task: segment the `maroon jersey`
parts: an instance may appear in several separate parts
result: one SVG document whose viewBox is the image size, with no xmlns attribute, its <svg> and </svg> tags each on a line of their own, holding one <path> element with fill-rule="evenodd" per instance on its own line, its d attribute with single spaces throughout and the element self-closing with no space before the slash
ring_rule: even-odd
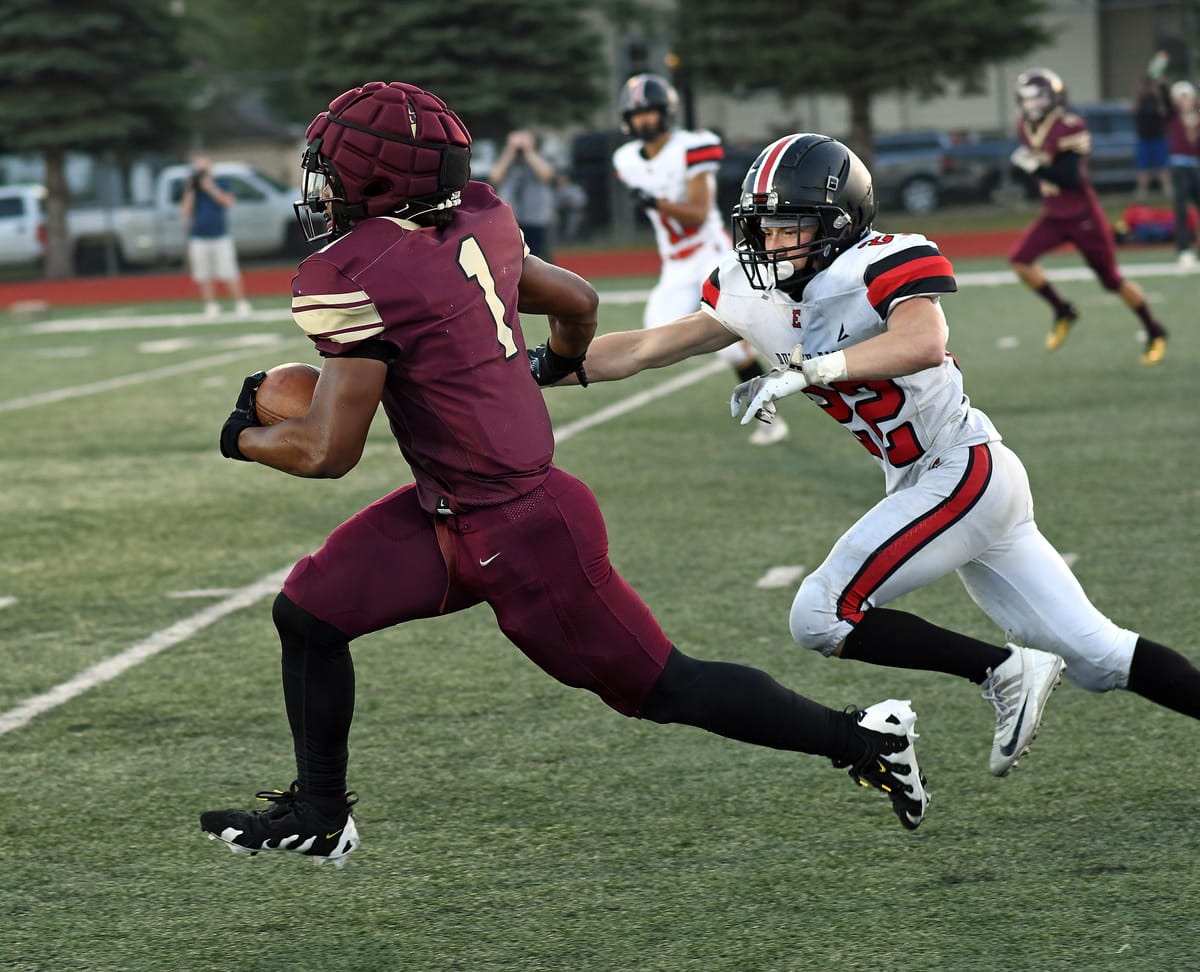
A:
<svg viewBox="0 0 1200 972">
<path fill-rule="evenodd" d="M 1194 110 L 1190 126 L 1178 111 L 1173 111 L 1167 121 L 1166 126 L 1170 159 L 1170 164 L 1190 167 L 1196 164 L 1195 160 L 1200 156 L 1200 120 L 1194 116 L 1198 113 Z"/>
<path fill-rule="evenodd" d="M 376 217 L 357 223 L 351 231 L 303 261 L 293 281 L 292 315 L 323 355 L 365 354 L 390 360 L 382 401 L 394 436 L 415 477 L 423 509 L 456 511 L 505 503 L 536 488 L 547 476 L 553 451 L 553 431 L 541 391 L 532 379 L 516 305 L 525 246 L 511 209 L 485 184 L 471 181 L 464 190 L 453 224 L 441 230 L 393 217 Z"/>
<path fill-rule="evenodd" d="M 1018 137 L 1021 143 L 1039 153 L 1050 164 L 1062 152 L 1074 152 L 1080 156 L 1080 185 L 1076 188 L 1064 188 L 1044 180 L 1038 180 L 1045 215 L 1056 219 L 1075 218 L 1098 208 L 1099 204 L 1088 179 L 1087 158 L 1091 150 L 1091 136 L 1084 119 L 1077 114 L 1059 108 L 1051 111 L 1037 126 L 1022 118 L 1018 126 Z"/>
</svg>

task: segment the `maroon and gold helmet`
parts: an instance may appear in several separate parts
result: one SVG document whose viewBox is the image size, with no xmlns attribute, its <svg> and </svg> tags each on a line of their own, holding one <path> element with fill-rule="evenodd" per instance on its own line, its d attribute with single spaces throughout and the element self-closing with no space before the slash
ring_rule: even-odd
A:
<svg viewBox="0 0 1200 972">
<path fill-rule="evenodd" d="M 1018 77 L 1015 88 L 1016 101 L 1025 119 L 1033 124 L 1039 123 L 1054 109 L 1065 104 L 1067 95 L 1065 86 L 1060 76 L 1054 71 L 1044 68 L 1034 68 L 1022 72 Z"/>
</svg>

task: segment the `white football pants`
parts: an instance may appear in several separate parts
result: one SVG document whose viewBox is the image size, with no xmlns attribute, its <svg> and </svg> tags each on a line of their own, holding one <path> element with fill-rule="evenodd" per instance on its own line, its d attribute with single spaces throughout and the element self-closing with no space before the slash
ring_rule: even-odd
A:
<svg viewBox="0 0 1200 972">
<path fill-rule="evenodd" d="M 830 655 L 841 645 L 863 613 L 932 582 L 954 570 L 977 605 L 1005 632 L 1005 640 L 1062 655 L 1067 664 L 1065 677 L 1083 689 L 1102 692 L 1126 685 L 1137 634 L 1114 624 L 1094 607 L 1066 563 L 1036 527 L 1027 474 L 1017 455 L 997 441 L 984 446 L 962 447 L 941 456 L 937 466 L 924 472 L 917 484 L 888 495 L 863 516 L 839 539 L 819 568 L 804 580 L 794 599 L 790 616 L 791 634 L 800 645 Z"/>
</svg>

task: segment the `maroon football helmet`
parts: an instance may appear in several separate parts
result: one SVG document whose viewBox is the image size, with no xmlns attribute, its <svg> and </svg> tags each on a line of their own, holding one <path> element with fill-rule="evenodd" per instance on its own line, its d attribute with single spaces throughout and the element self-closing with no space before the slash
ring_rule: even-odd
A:
<svg viewBox="0 0 1200 972">
<path fill-rule="evenodd" d="M 1044 68 L 1034 68 L 1022 72 L 1018 77 L 1015 89 L 1017 103 L 1025 119 L 1032 124 L 1038 124 L 1054 109 L 1066 103 L 1066 88 L 1060 76 L 1052 70 Z"/>
<path fill-rule="evenodd" d="M 309 242 L 338 237 L 359 220 L 388 213 L 411 218 L 457 206 L 461 190 L 469 182 L 471 135 L 456 114 L 439 97 L 408 83 L 373 81 L 340 94 L 308 127 L 302 165 L 304 175 L 303 198 L 295 204 L 297 216 Z"/>
</svg>

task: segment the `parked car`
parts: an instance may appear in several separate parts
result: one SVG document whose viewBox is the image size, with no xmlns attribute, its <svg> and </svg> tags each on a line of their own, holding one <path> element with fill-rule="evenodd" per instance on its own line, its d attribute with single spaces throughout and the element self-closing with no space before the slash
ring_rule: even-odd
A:
<svg viewBox="0 0 1200 972">
<path fill-rule="evenodd" d="M 875 136 L 874 160 L 871 167 L 876 195 L 882 210 L 900 209 L 908 213 L 926 213 L 934 211 L 946 201 L 986 200 L 991 189 L 992 169 L 968 165 L 953 154 L 956 141 L 950 134 L 937 130 L 916 130 L 902 133 L 883 133 Z M 719 181 L 719 202 L 726 213 L 736 202 L 745 173 L 761 151 L 762 145 L 751 147 L 727 147 Z"/>
<path fill-rule="evenodd" d="M 1132 188 L 1136 181 L 1136 131 L 1130 107 L 1123 102 L 1103 102 L 1068 106 L 1070 110 L 1080 115 L 1087 123 L 1091 136 L 1091 151 L 1088 157 L 1088 172 L 1091 183 L 1099 192 Z M 1013 169 L 1008 158 L 1019 143 L 1014 133 L 969 136 L 954 143 L 948 153 L 955 167 L 972 170 L 972 181 L 985 188 L 988 196 L 1003 184 L 1017 182 L 1031 198 L 1038 196 L 1036 183 Z"/>
<path fill-rule="evenodd" d="M 46 229 L 42 203 L 45 193 L 43 186 L 35 184 L 18 184 L 0 187 L 0 266 L 33 267 L 39 265 L 44 255 L 46 239 Z"/>
</svg>

